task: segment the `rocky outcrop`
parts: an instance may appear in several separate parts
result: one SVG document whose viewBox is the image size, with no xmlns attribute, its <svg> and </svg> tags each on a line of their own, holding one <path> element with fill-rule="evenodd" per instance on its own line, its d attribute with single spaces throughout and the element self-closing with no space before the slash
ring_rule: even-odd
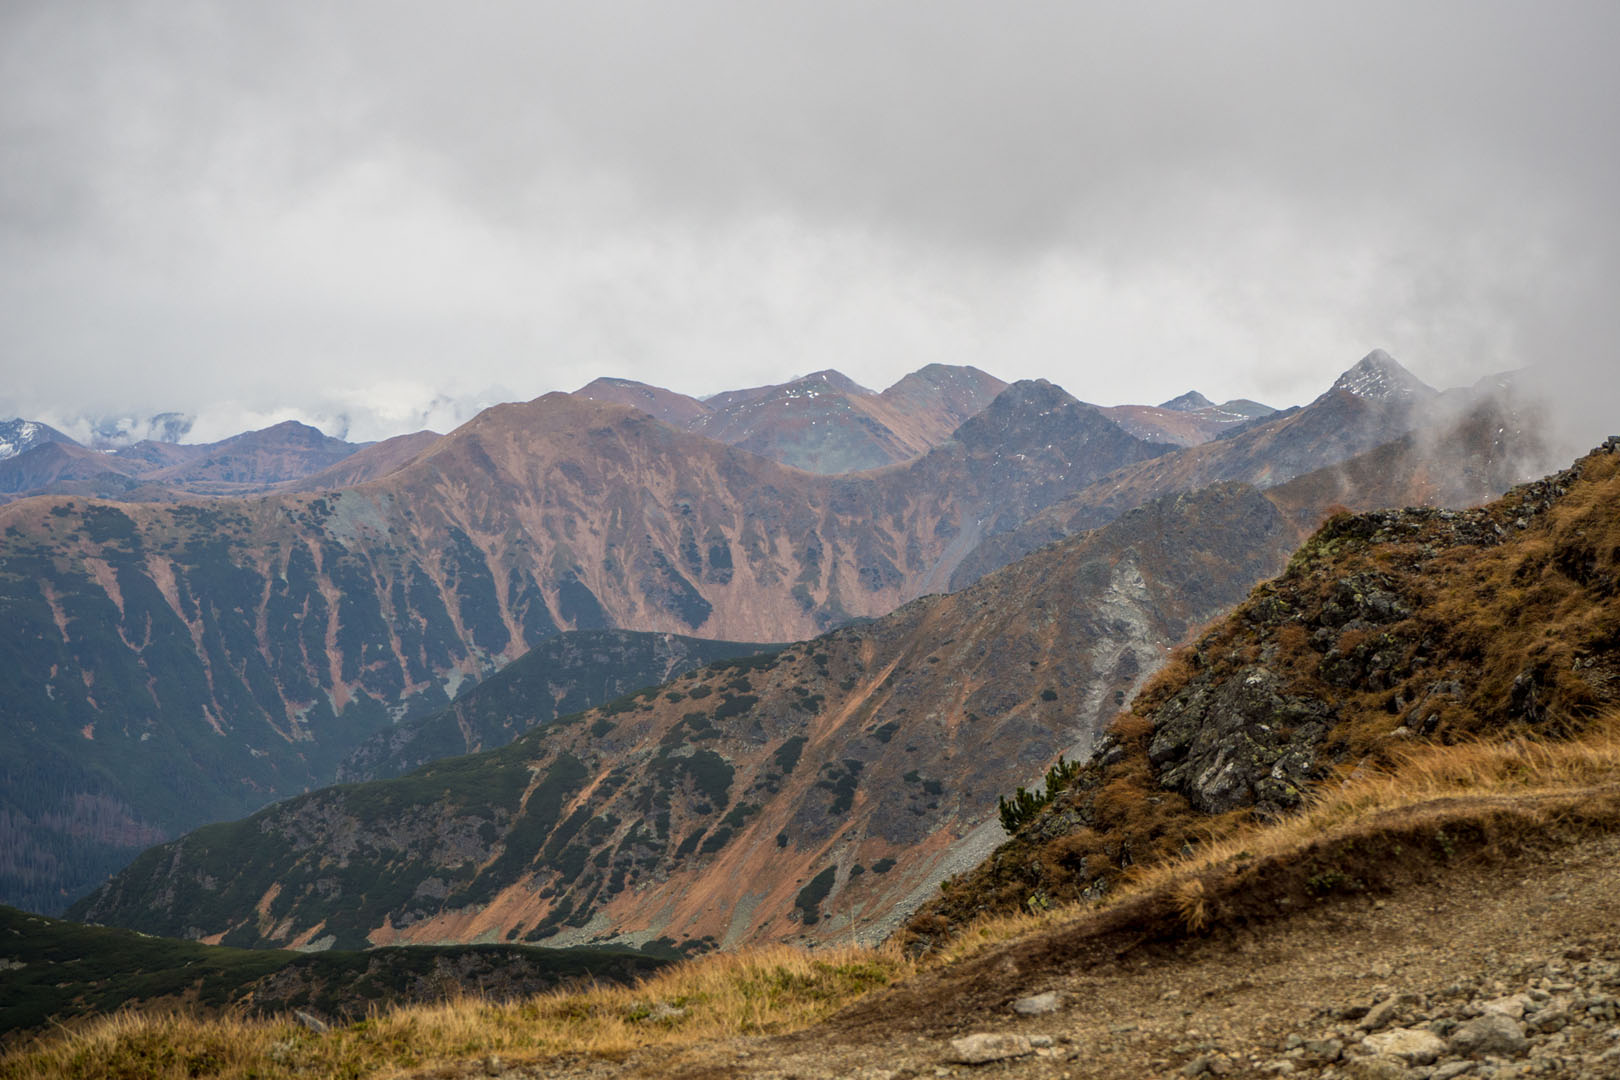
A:
<svg viewBox="0 0 1620 1080">
<path fill-rule="evenodd" d="M 1251 666 L 1217 683 L 1210 681 L 1194 682 L 1160 708 L 1147 753 L 1162 786 L 1179 791 L 1200 813 L 1215 814 L 1248 805 L 1270 813 L 1299 806 L 1303 789 L 1315 778 L 1317 751 L 1332 725 L 1331 707 L 1319 699 L 1287 693 L 1276 675 L 1262 666 Z"/>
</svg>

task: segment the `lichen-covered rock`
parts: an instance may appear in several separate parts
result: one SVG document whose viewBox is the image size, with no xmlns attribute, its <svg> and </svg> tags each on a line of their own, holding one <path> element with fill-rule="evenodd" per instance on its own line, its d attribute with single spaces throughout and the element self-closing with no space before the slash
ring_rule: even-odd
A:
<svg viewBox="0 0 1620 1080">
<path fill-rule="evenodd" d="M 1313 778 L 1314 752 L 1332 722 L 1332 710 L 1321 700 L 1284 693 L 1276 673 L 1255 665 L 1217 683 L 1208 679 L 1195 680 L 1161 709 L 1148 757 L 1159 772 L 1160 785 L 1178 790 L 1202 813 L 1219 813 L 1247 804 L 1272 813 L 1299 805 L 1301 788 Z"/>
<path fill-rule="evenodd" d="M 1449 1042 L 1451 1053 L 1480 1058 L 1487 1055 L 1516 1056 L 1524 1053 L 1528 1045 L 1523 1026 L 1517 1020 L 1498 1012 L 1488 1012 L 1464 1023 L 1451 1036 Z"/>
</svg>

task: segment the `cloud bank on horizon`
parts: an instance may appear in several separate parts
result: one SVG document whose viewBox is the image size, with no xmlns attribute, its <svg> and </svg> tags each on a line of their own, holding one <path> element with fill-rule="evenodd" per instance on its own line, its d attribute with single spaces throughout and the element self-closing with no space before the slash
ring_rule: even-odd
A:
<svg viewBox="0 0 1620 1080">
<path fill-rule="evenodd" d="M 175 409 L 199 415 L 194 440 L 296 416 L 359 440 L 460 422 L 477 406 L 622 375 L 698 395 L 832 366 L 879 388 L 927 362 L 973 364 L 1008 379 L 1043 376 L 1096 403 L 1163 400 L 1187 389 L 1284 405 L 1310 399 L 1371 347 L 1384 347 L 1431 384 L 1458 385 L 1503 368 L 1530 367 L 1586 410 L 1569 421 L 1598 430 L 1615 416 L 1620 226 L 1617 222 L 1620 7 L 1604 2 L 1310 5 L 1258 2 L 1121 5 L 852 2 L 388 3 L 199 3 L 9 3 L 0 17 L 0 411 L 44 418 Z"/>
</svg>

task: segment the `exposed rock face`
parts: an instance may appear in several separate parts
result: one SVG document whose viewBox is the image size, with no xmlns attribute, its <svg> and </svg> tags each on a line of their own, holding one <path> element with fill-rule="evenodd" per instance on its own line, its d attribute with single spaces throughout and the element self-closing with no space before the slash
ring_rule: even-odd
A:
<svg viewBox="0 0 1620 1080">
<path fill-rule="evenodd" d="M 337 946 L 472 939 L 484 934 L 554 943 L 619 936 L 717 943 L 882 935 L 901 907 L 959 864 L 952 845 L 993 825 L 997 797 L 1065 753 L 1084 752 L 1098 726 L 1157 663 L 1168 645 L 1281 563 L 1297 535 L 1273 505 L 1252 488 L 1228 485 L 1140 508 L 1107 528 L 1040 553 L 958 594 L 925 598 L 868 625 L 846 628 L 770 657 L 713 666 L 575 719 L 531 732 L 503 750 L 437 764 L 399 779 L 316 792 L 150 851 L 74 912 L 98 921 L 237 944 L 275 944 L 334 934 Z"/>
<path fill-rule="evenodd" d="M 1312 775 L 1317 749 L 1331 727 L 1332 713 L 1322 700 L 1285 693 L 1277 675 L 1260 666 L 1245 668 L 1214 685 L 1209 680 L 1195 681 L 1160 708 L 1148 755 L 1163 785 L 1180 791 L 1197 811 L 1212 815 L 1246 805 L 1273 812 L 1296 807 Z"/>
</svg>

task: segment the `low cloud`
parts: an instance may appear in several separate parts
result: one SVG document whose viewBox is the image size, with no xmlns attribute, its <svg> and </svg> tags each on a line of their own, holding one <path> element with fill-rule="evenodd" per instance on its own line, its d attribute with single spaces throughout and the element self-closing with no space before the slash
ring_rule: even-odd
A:
<svg viewBox="0 0 1620 1080">
<path fill-rule="evenodd" d="M 1290 3 L 1091 5 L 650 2 L 591 4 L 9 5 L 0 19 L 0 317 L 1 410 L 41 416 L 187 410 L 200 418 L 301 416 L 369 437 L 452 422 L 493 388 L 520 399 L 614 373 L 700 394 L 834 365 L 879 386 L 926 362 L 972 363 L 1007 378 L 1044 376 L 1098 403 L 1162 400 L 1189 388 L 1285 405 L 1309 399 L 1370 348 L 1382 346 L 1432 384 L 1457 385 L 1506 367 L 1539 369 L 1570 403 L 1571 424 L 1597 427 L 1617 403 L 1612 302 L 1620 251 L 1611 205 L 1620 167 L 1613 131 L 1620 87 L 1610 51 L 1620 11 L 1605 3 L 1370 3 L 1336 12 Z"/>
</svg>

